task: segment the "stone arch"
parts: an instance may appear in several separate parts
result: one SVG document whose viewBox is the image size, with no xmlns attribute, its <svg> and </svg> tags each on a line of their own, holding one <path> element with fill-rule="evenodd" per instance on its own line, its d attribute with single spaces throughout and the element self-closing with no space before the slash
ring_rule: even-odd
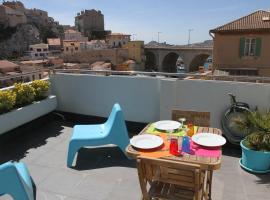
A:
<svg viewBox="0 0 270 200">
<path fill-rule="evenodd" d="M 180 55 L 174 52 L 171 52 L 167 54 L 164 58 L 162 62 L 162 71 L 165 72 L 176 73 L 176 64 L 178 59 Z"/>
<path fill-rule="evenodd" d="M 152 52 L 146 52 L 145 55 L 146 59 L 145 64 L 145 70 L 148 71 L 153 71 L 151 70 L 157 71 L 157 62 L 156 55 Z"/>
<path fill-rule="evenodd" d="M 208 58 L 212 55 L 208 54 L 206 54 L 202 53 L 204 54 L 199 54 L 194 57 L 190 63 L 189 67 L 189 71 L 191 72 L 196 71 L 198 71 L 198 67 L 200 66 L 204 66 L 205 61 L 206 63 L 207 58 Z"/>
</svg>

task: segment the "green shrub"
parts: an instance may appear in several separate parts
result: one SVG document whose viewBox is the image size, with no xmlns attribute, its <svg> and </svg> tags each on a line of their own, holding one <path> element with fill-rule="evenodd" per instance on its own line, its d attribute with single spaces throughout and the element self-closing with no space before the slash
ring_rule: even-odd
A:
<svg viewBox="0 0 270 200">
<path fill-rule="evenodd" d="M 254 112 L 248 114 L 246 122 L 238 121 L 236 121 L 237 124 L 239 129 L 247 132 L 248 134 L 245 138 L 244 143 L 247 147 L 253 150 L 260 151 L 270 151 L 270 111 L 263 113 L 262 113 L 258 111 L 254 111 Z"/>
<path fill-rule="evenodd" d="M 7 112 L 13 109 L 14 106 L 16 102 L 16 95 L 13 91 L 9 90 L 1 91 L 0 89 L 0 114 Z"/>
<path fill-rule="evenodd" d="M 35 97 L 35 93 L 34 89 L 31 85 L 19 83 L 15 83 L 14 86 L 14 91 L 16 94 L 16 106 L 19 107 L 24 106 L 30 104 L 34 101 Z"/>
<path fill-rule="evenodd" d="M 48 92 L 50 84 L 49 81 L 41 80 L 36 80 L 34 81 L 33 81 L 31 85 L 34 89 L 35 93 L 35 100 L 40 100 L 44 99 L 48 96 Z"/>
</svg>

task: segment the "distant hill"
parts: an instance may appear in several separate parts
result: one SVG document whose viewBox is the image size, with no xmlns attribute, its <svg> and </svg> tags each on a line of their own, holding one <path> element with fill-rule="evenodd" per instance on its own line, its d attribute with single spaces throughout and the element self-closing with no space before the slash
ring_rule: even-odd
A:
<svg viewBox="0 0 270 200">
<path fill-rule="evenodd" d="M 213 40 L 206 40 L 204 42 L 198 43 L 194 43 L 190 45 L 192 46 L 213 46 Z"/>
</svg>

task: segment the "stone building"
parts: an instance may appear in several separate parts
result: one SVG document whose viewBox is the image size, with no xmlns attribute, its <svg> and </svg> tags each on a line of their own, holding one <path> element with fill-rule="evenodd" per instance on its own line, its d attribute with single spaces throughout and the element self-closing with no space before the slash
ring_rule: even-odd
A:
<svg viewBox="0 0 270 200">
<path fill-rule="evenodd" d="M 64 40 L 63 43 L 63 53 L 66 54 L 73 54 L 81 51 L 81 44 L 82 42 L 74 40 Z"/>
<path fill-rule="evenodd" d="M 105 31 L 104 24 L 104 15 L 100 12 L 102 11 L 91 9 L 93 10 L 85 10 L 80 13 L 79 12 L 75 18 L 75 25 L 76 29 L 82 33 L 85 36 L 91 39 L 101 39 L 105 37 L 108 32 L 109 31 Z"/>
<path fill-rule="evenodd" d="M 44 78 L 43 68 L 38 67 L 34 67 L 27 65 L 19 65 L 15 63 L 5 60 L 0 60 L 0 78 L 1 76 L 0 84 L 0 88 L 2 88 L 10 86 L 17 82 L 26 82 L 31 81 L 36 79 L 40 79 Z"/>
<path fill-rule="evenodd" d="M 60 38 L 48 38 L 47 41 L 50 53 L 53 55 L 58 55 L 60 54 L 62 49 L 61 40 Z"/>
<path fill-rule="evenodd" d="M 93 50 L 89 50 L 74 52 L 71 54 L 64 54 L 63 56 L 64 62 L 73 63 L 89 63 L 91 64 L 98 61 L 110 62 L 114 65 L 118 65 L 118 64 L 122 63 L 128 59 L 128 51 L 127 49 L 123 49 L 117 48 L 119 49 L 111 49 Z"/>
<path fill-rule="evenodd" d="M 32 60 L 44 59 L 48 57 L 49 55 L 49 46 L 48 44 L 41 43 L 39 44 L 30 45 L 29 47 L 29 51 L 28 54 Z"/>
<path fill-rule="evenodd" d="M 210 31 L 214 39 L 213 62 L 213 67 L 216 69 L 226 71 L 233 75 L 251 75 L 270 76 L 270 61 L 269 57 L 270 47 L 270 12 L 261 10 L 255 12 L 229 23 L 211 30 Z"/>
<path fill-rule="evenodd" d="M 87 37 L 83 37 L 80 31 L 79 33 L 78 31 L 71 29 L 69 29 L 65 31 L 64 34 L 64 40 L 78 41 L 83 42 L 87 42 L 88 40 L 88 38 Z"/>
<path fill-rule="evenodd" d="M 104 41 L 106 40 L 92 40 L 88 42 L 81 43 L 81 49 L 84 50 L 93 50 L 93 49 L 97 50 L 102 49 L 106 49 L 108 48 L 108 44 Z"/>
<path fill-rule="evenodd" d="M 117 48 L 121 47 L 126 44 L 130 41 L 130 35 L 126 34 L 118 33 L 111 33 L 106 36 L 106 41 L 109 45 L 109 46 L 113 48 Z"/>
<path fill-rule="evenodd" d="M 135 61 L 137 65 L 139 66 L 135 68 L 142 69 L 144 68 L 145 61 L 144 46 L 144 41 L 129 41 L 128 43 L 123 46 L 123 47 L 128 49 L 129 60 L 130 59 L 131 59 Z"/>
</svg>

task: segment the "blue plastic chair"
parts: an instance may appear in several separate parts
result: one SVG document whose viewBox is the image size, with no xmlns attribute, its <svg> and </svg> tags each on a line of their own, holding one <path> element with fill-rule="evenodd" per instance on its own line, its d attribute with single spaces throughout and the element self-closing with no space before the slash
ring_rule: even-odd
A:
<svg viewBox="0 0 270 200">
<path fill-rule="evenodd" d="M 73 134 L 69 143 L 67 163 L 67 167 L 71 167 L 75 156 L 79 149 L 85 146 L 97 146 L 109 144 L 116 144 L 125 154 L 125 149 L 129 143 L 129 138 L 123 114 L 120 106 L 117 102 L 114 106 L 108 119 L 104 124 L 92 125 L 75 125 L 73 130 Z"/>
<path fill-rule="evenodd" d="M 34 192 L 35 187 L 34 183 L 25 164 L 20 162 L 21 163 L 16 163 L 8 162 L 1 165 L 0 166 L 0 196 L 7 194 L 11 195 L 14 200 L 34 200 L 35 198 L 35 190 Z"/>
</svg>

